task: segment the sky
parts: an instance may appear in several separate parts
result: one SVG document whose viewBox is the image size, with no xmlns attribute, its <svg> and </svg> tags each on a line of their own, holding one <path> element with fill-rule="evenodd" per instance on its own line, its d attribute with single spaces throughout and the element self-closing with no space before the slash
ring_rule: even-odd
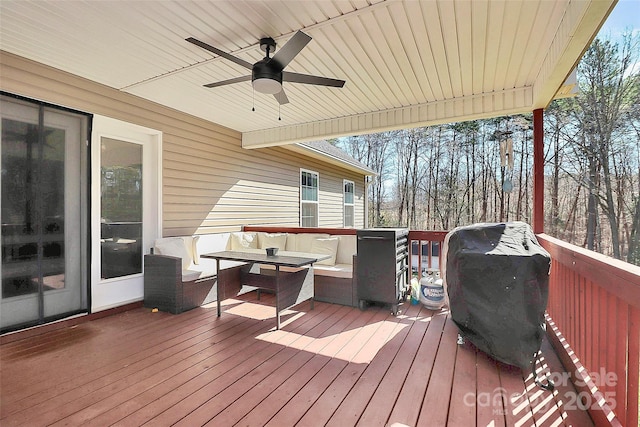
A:
<svg viewBox="0 0 640 427">
<path fill-rule="evenodd" d="M 604 35 L 611 35 L 614 39 L 619 37 L 625 29 L 633 29 L 636 33 L 640 32 L 640 0 L 620 0 L 615 7 L 602 27 L 599 34 Z"/>
<path fill-rule="evenodd" d="M 608 39 L 614 42 L 621 43 L 621 36 L 625 31 L 632 30 L 635 36 L 640 38 L 640 0 L 619 0 L 597 35 L 603 39 Z M 637 72 L 640 68 L 640 61 L 637 61 L 626 70 L 625 75 L 629 75 Z"/>
</svg>

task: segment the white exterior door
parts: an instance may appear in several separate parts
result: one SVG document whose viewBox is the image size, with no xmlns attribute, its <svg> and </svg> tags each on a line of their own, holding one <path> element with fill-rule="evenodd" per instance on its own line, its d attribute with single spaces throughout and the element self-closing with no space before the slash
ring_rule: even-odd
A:
<svg viewBox="0 0 640 427">
<path fill-rule="evenodd" d="M 91 293 L 91 311 L 95 312 L 144 299 L 143 278 L 143 255 L 149 252 L 155 239 L 161 236 L 161 168 L 162 132 L 101 116 L 94 116 L 92 138 L 91 228 L 92 232 Z"/>
</svg>

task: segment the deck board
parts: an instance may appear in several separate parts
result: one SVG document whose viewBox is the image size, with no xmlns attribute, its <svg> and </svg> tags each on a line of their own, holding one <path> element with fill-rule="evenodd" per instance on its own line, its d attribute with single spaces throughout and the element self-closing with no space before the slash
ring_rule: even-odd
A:
<svg viewBox="0 0 640 427">
<path fill-rule="evenodd" d="M 402 321 L 403 316 L 399 316 L 394 319 L 386 320 L 377 331 L 377 335 L 385 337 L 387 342 L 375 355 L 363 354 L 364 358 L 356 359 L 362 363 L 368 362 L 366 369 L 356 382 L 329 420 L 326 425 L 340 427 L 346 425 L 355 425 L 358 421 L 390 367 L 410 329 L 412 325 L 408 325 Z M 414 305 L 409 310 L 416 310 Z M 390 399 L 394 400 L 395 395 Z"/>
<path fill-rule="evenodd" d="M 359 419 L 357 424 L 361 426 L 373 426 L 378 425 L 382 426 L 386 425 L 392 411 L 397 402 L 401 390 L 406 380 L 425 332 L 428 326 L 427 322 L 417 322 L 413 321 L 406 337 L 401 344 L 396 355 L 385 374 L 375 389 L 375 392 L 369 402 Z M 427 309 L 422 309 L 419 313 L 416 309 L 415 314 L 409 310 L 406 315 L 411 318 L 417 318 L 421 315 L 432 315 Z"/>
<path fill-rule="evenodd" d="M 313 311 L 307 301 L 282 314 L 282 330 L 275 330 L 274 297 L 264 294 L 259 302 L 252 292 L 239 298 L 225 301 L 221 318 L 215 315 L 215 304 L 175 315 L 139 308 L 89 322 L 12 341 L 0 346 L 0 422 L 3 426 L 40 425 L 127 426 L 136 425 L 315 426 L 321 425 L 348 426 L 402 425 L 411 426 L 524 426 L 593 425 L 586 412 L 570 407 L 576 391 L 570 383 L 561 383 L 553 394 L 537 388 L 530 373 L 498 363 L 469 344 L 457 344 L 457 328 L 446 312 L 434 312 L 417 305 L 403 304 L 401 314 L 394 318 L 388 308 L 373 306 L 362 312 L 356 308 L 317 302 Z M 563 372 L 559 360 L 545 340 L 538 371 Z"/>
<path fill-rule="evenodd" d="M 292 418 L 299 417 L 304 414 L 303 409 L 304 401 L 298 400 L 292 404 L 296 410 L 291 413 L 290 408 L 285 411 L 280 410 L 312 380 L 318 381 L 317 374 L 324 369 L 326 365 L 336 357 L 346 358 L 350 354 L 355 354 L 376 331 L 365 327 L 367 322 L 362 321 L 366 319 L 373 319 L 359 316 L 358 322 L 336 326 L 313 345 L 309 346 L 305 351 L 312 351 L 316 354 L 307 368 L 310 372 L 297 371 L 297 377 L 303 376 L 306 381 L 296 378 L 285 385 L 281 386 L 279 390 L 264 399 L 259 406 L 242 419 L 241 425 L 263 425 L 280 411 L 283 415 L 288 414 L 290 421 L 286 422 L 275 420 L 273 425 L 285 425 L 292 422 Z M 315 399 L 307 398 L 307 402 L 315 401 Z M 341 369 L 347 364 L 343 363 L 340 368 Z M 339 371 L 335 370 L 336 376 Z M 320 391 L 324 391 L 324 386 Z"/>
<path fill-rule="evenodd" d="M 452 425 L 476 425 L 476 414 L 477 410 L 476 393 L 470 390 L 477 390 L 476 355 L 476 350 L 470 346 L 466 346 L 460 345 L 456 354 L 454 374 L 449 409 L 448 423 Z M 462 405 L 458 404 L 450 404 L 454 402 L 462 402 Z"/>
<path fill-rule="evenodd" d="M 395 406 L 389 418 L 390 424 L 397 423 L 411 426 L 416 425 L 422 406 L 421 404 L 422 398 L 425 394 L 434 366 L 435 358 L 439 347 L 446 318 L 444 315 L 436 315 L 432 312 L 429 316 L 417 321 L 425 323 L 428 328 L 423 338 L 414 361 L 411 366 L 404 384 L 400 392 Z"/>
<path fill-rule="evenodd" d="M 457 349 L 457 328 L 454 323 L 447 318 L 440 343 L 437 352 L 434 369 L 428 384 L 416 426 L 432 426 L 447 425 L 447 420 L 450 403 L 450 399 Z M 464 405 L 464 402 L 451 402 L 454 404 Z"/>
<path fill-rule="evenodd" d="M 179 353 L 168 357 L 160 363 L 161 369 L 154 369 L 153 365 L 147 366 L 140 364 L 136 366 L 139 370 L 131 376 L 133 381 L 123 382 L 116 392 L 112 389 L 93 399 L 91 406 L 67 418 L 75 424 L 91 424 L 98 425 L 102 423 L 115 422 L 133 410 L 134 405 L 140 406 L 141 402 L 149 402 L 150 397 L 144 395 L 150 389 L 159 392 L 170 392 L 177 383 L 168 380 L 174 378 L 182 380 L 199 371 L 205 366 L 211 365 L 214 358 L 222 358 L 225 354 L 231 356 L 247 345 L 246 333 L 256 329 L 252 328 L 243 332 L 244 324 L 240 323 L 224 330 L 225 332 L 211 336 L 202 336 L 200 342 L 183 350 Z M 214 347 L 210 346 L 210 340 L 214 340 L 218 343 L 224 343 L 226 347 Z"/>
<path fill-rule="evenodd" d="M 479 350 L 476 354 L 476 370 L 477 374 L 476 395 L 476 422 L 478 426 L 488 426 L 501 427 L 505 426 L 505 420 L 503 398 L 496 390 L 501 390 L 500 385 L 500 380 L 497 362 Z"/>
<path fill-rule="evenodd" d="M 358 342 L 360 346 L 354 345 L 343 349 L 338 358 L 346 361 L 345 367 L 299 421 L 299 425 L 322 425 L 326 424 L 359 379 L 368 365 L 357 362 L 369 360 L 371 355 L 388 337 L 394 326 L 393 322 L 380 323 L 389 317 L 381 309 L 376 312 L 369 310 L 374 315 L 369 315 L 367 328 L 370 332 L 370 337 L 364 343 L 360 333 Z M 382 328 L 372 329 L 371 325 L 385 326 Z M 349 331 L 353 335 L 353 330 Z"/>
</svg>

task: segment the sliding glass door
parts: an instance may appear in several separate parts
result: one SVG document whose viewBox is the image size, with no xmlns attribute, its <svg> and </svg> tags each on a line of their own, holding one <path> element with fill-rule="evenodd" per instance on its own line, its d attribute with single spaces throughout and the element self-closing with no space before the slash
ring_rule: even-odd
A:
<svg viewBox="0 0 640 427">
<path fill-rule="evenodd" d="M 0 327 L 3 331 L 38 323 L 87 309 L 87 232 L 88 228 L 87 187 L 87 138 L 88 116 L 4 96 L 0 99 L 1 107 L 1 205 L 2 277 Z"/>
</svg>

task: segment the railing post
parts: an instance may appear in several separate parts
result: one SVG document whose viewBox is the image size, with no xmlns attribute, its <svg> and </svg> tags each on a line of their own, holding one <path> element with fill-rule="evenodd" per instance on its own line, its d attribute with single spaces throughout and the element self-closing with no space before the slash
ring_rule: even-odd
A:
<svg viewBox="0 0 640 427">
<path fill-rule="evenodd" d="M 544 232 L 544 144 L 543 109 L 536 109 L 533 112 L 533 188 L 533 230 L 536 234 Z"/>
</svg>

